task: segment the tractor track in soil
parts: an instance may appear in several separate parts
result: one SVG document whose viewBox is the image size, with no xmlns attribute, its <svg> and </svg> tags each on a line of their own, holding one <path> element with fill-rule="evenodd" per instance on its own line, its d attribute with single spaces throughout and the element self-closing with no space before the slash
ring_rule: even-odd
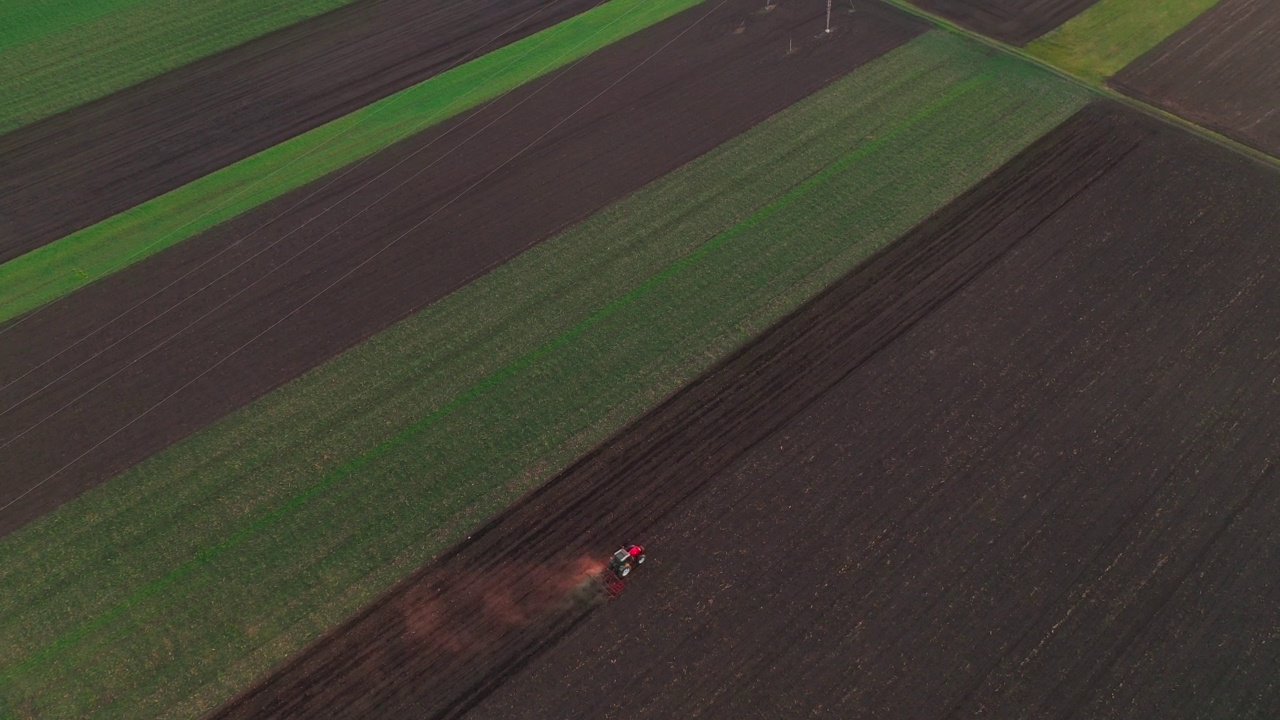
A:
<svg viewBox="0 0 1280 720">
<path fill-rule="evenodd" d="M 209 424 L 463 285 L 523 251 L 705 152 L 924 31 L 925 24 L 877 3 L 864 2 L 842 32 L 820 39 L 824 8 L 783 5 L 766 14 L 750 0 L 731 0 L 719 6 L 698 6 L 610 46 L 558 76 L 535 82 L 466 117 L 441 125 L 381 152 L 336 183 L 300 203 L 323 179 L 82 289 L 7 330 L 0 348 L 0 379 L 18 378 L 0 394 L 0 426 L 0 463 L 9 470 L 0 484 L 0 505 L 31 491 L 0 515 L 0 533 L 6 533 Z M 316 295 L 366 260 L 359 270 L 323 294 Z M 208 263 L 151 298 L 147 298 L 208 259 Z M 398 187 L 389 197 L 363 213 L 381 194 Z M 345 196 L 386 171 L 386 175 L 344 200 Z M 477 131 L 457 152 L 446 152 Z M 249 342 L 276 323 L 268 336 Z M 786 53 L 793 38 L 798 52 Z"/>
<path fill-rule="evenodd" d="M 121 212 L 429 78 L 465 60 L 513 42 L 596 6 L 602 0 L 427 0 L 359 0 L 354 3 L 253 40 L 87 104 L 0 136 L 0 263 L 9 260 Z"/>
<path fill-rule="evenodd" d="M 1270 520 L 1280 508 L 1276 463 L 1280 319 L 1265 311 L 1280 284 L 1272 217 L 1239 211 L 1280 197 L 1274 172 L 1108 102 L 1087 108 L 974 189 L 507 511 L 216 714 L 220 718 L 306 716 L 317 711 L 351 717 L 794 717 L 1106 716 L 1261 717 L 1280 700 L 1273 595 L 1280 582 L 1280 537 Z M 648 546 L 650 560 L 617 604 L 548 606 L 511 624 L 460 610 L 449 627 L 471 641 L 451 646 L 411 619 L 428 607 L 458 607 L 496 587 L 515 597 L 546 593 L 546 576 L 522 570 L 573 557 L 598 557 L 631 540 Z"/>
</svg>

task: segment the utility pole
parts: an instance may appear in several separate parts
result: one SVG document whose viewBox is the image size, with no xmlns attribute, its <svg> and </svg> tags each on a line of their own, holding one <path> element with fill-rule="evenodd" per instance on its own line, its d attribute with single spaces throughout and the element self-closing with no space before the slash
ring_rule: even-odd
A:
<svg viewBox="0 0 1280 720">
<path fill-rule="evenodd" d="M 827 0 L 826 13 L 826 27 L 825 32 L 829 34 L 831 31 L 831 20 L 832 6 L 833 0 Z"/>
</svg>

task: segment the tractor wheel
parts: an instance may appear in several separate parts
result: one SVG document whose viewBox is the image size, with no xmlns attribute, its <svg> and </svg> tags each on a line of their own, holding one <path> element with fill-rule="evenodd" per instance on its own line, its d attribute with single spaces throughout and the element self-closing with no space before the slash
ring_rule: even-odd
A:
<svg viewBox="0 0 1280 720">
<path fill-rule="evenodd" d="M 645 555 L 641 555 L 637 557 L 637 564 L 643 564 L 645 561 Z"/>
<path fill-rule="evenodd" d="M 619 577 L 625 577 L 629 574 L 631 570 L 630 566 L 625 565 L 620 568 L 618 573 Z"/>
</svg>

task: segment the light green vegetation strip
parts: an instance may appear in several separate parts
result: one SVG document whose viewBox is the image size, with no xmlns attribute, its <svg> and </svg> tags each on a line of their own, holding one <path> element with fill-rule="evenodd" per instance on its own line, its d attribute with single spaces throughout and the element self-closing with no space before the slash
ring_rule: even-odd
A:
<svg viewBox="0 0 1280 720">
<path fill-rule="evenodd" d="M 353 0 L 287 0 L 283 2 L 264 2 L 260 0 L 3 0 L 0 7 L 0 134 L 129 86 L 282 27 L 293 24 L 348 3 Z"/>
<path fill-rule="evenodd" d="M 1089 81 L 1099 83 L 1111 76 L 1215 5 L 1220 0 L 1101 0 L 1082 13 L 1027 46 L 1028 53 Z"/>
<path fill-rule="evenodd" d="M 0 699 L 57 716 L 176 717 L 204 712 L 301 648 L 520 495 L 530 490 L 965 190 L 1085 104 L 1082 92 L 1040 70 L 938 32 L 904 46 L 279 390 L 0 542 Z"/>
<path fill-rule="evenodd" d="M 139 261 L 215 225 L 384 148 L 695 5 L 703 0 L 614 0 L 414 86 L 106 220 L 0 265 L 0 322 L 8 320 Z"/>
</svg>

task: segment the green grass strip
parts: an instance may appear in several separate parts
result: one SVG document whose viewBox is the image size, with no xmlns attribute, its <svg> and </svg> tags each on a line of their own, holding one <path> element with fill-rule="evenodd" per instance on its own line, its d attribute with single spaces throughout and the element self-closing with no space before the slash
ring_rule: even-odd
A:
<svg viewBox="0 0 1280 720">
<path fill-rule="evenodd" d="M 106 220 L 0 265 L 0 322 L 6 321 L 128 266 L 211 227 L 395 143 L 695 5 L 703 0 L 613 0 L 604 4 L 234 164 Z"/>
<path fill-rule="evenodd" d="M 0 135 L 265 34 L 347 4 L 352 0 L 289 0 L 283 3 L 258 0 L 6 0 L 0 4 L 0 99 Z"/>
<path fill-rule="evenodd" d="M 1100 0 L 1096 4 L 1056 29 L 1029 44 L 1025 49 L 1030 54 L 1091 82 L 1101 83 L 1215 5 L 1220 0 Z"/>
<path fill-rule="evenodd" d="M 28 709 L 54 716 L 181 717 L 206 711 L 337 623 L 515 498 L 533 488 L 986 175 L 1085 103 L 1079 91 L 1022 62 L 989 54 L 959 38 L 933 32 L 886 56 L 323 366 L 0 542 L 0 688 L 0 710 Z"/>
</svg>

